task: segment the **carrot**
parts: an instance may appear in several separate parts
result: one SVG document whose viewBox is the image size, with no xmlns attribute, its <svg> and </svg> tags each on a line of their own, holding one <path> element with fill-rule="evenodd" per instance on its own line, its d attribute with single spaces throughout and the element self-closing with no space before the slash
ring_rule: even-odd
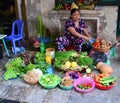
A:
<svg viewBox="0 0 120 103">
<path fill-rule="evenodd" d="M 97 78 L 96 77 L 95 82 L 99 83 L 99 79 Z"/>
</svg>

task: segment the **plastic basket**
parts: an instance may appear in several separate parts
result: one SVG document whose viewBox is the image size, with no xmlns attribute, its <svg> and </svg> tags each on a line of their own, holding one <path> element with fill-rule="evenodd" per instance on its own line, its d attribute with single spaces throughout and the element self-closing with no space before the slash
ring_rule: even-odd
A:
<svg viewBox="0 0 120 103">
<path fill-rule="evenodd" d="M 58 75 L 54 74 L 47 74 L 43 75 L 39 80 L 39 84 L 44 88 L 49 89 L 55 88 L 60 82 L 60 77 Z M 42 83 L 42 80 L 43 78 L 48 79 L 48 75 L 49 77 L 50 75 L 54 75 L 57 79 L 57 81 L 55 83 L 49 84 Z"/>
<path fill-rule="evenodd" d="M 69 86 L 64 86 L 59 83 L 60 88 L 64 90 L 71 90 L 73 87 L 73 85 Z"/>
<path fill-rule="evenodd" d="M 98 83 L 95 83 L 96 88 L 103 90 L 108 90 L 112 88 L 115 84 L 115 81 L 114 83 L 108 86 L 104 86 Z"/>
<path fill-rule="evenodd" d="M 95 84 L 94 80 L 93 80 L 89 78 L 78 78 L 80 79 L 76 79 L 74 82 L 74 86 L 75 90 L 81 93 L 87 93 L 93 90 L 95 86 Z M 87 83 L 91 84 L 91 88 L 84 90 L 80 88 L 77 87 L 78 84 L 87 84 Z"/>
</svg>

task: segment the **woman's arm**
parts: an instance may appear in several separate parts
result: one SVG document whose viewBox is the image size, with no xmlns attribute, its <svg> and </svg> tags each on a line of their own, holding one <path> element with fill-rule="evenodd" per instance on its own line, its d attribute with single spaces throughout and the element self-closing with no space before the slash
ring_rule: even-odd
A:
<svg viewBox="0 0 120 103">
<path fill-rule="evenodd" d="M 87 37 L 91 38 L 91 37 L 88 32 L 86 28 L 84 28 L 83 32 Z"/>
<path fill-rule="evenodd" d="M 86 36 L 79 33 L 75 31 L 75 29 L 73 27 L 69 27 L 68 30 L 75 36 L 79 37 L 79 38 L 81 37 L 82 38 L 86 40 L 89 41 L 91 38 L 90 36 Z M 87 32 L 86 32 L 87 33 Z M 86 35 L 87 35 L 87 34 Z M 89 34 L 88 34 L 89 35 Z"/>
</svg>

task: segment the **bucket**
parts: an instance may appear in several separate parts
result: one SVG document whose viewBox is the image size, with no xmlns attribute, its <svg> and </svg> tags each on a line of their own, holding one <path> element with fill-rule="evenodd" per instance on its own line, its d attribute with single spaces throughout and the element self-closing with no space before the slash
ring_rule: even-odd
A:
<svg viewBox="0 0 120 103">
<path fill-rule="evenodd" d="M 55 55 L 55 49 L 53 48 L 47 48 L 46 51 L 47 52 L 50 54 L 51 59 L 54 59 Z"/>
</svg>

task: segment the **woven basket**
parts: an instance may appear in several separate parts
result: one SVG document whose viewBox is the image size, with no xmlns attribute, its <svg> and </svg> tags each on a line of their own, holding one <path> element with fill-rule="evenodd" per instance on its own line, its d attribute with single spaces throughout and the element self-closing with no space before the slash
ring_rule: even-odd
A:
<svg viewBox="0 0 120 103">
<path fill-rule="evenodd" d="M 32 81 L 25 78 L 24 77 L 24 81 L 31 85 L 34 85 L 38 83 L 38 80 L 36 80 Z"/>
<path fill-rule="evenodd" d="M 103 52 L 107 52 L 112 46 L 112 44 L 110 42 L 109 45 L 105 48 L 98 48 L 92 45 L 92 48 L 95 50 L 93 51 Z"/>
</svg>

